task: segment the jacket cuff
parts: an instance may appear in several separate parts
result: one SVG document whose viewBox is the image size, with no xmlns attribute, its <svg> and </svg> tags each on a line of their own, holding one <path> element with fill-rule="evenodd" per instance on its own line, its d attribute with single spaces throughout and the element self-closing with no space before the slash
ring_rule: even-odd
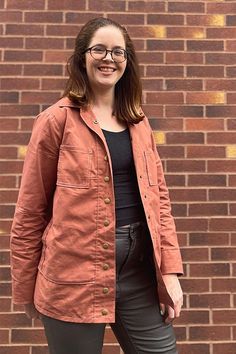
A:
<svg viewBox="0 0 236 354">
<path fill-rule="evenodd" d="M 13 280 L 12 285 L 12 300 L 14 304 L 20 304 L 18 305 L 32 303 L 34 302 L 34 296 L 35 280 L 30 281 L 22 283 L 15 280 Z"/>
<path fill-rule="evenodd" d="M 183 275 L 183 267 L 182 260 L 180 252 L 181 251 L 177 248 L 177 249 L 169 249 L 162 250 L 161 263 L 161 267 L 160 267 L 162 275 L 163 274 L 172 274 Z"/>
</svg>

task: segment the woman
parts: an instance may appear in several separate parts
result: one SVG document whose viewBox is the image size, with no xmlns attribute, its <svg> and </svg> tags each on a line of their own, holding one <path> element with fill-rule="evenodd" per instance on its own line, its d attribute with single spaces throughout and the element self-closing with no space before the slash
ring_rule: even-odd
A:
<svg viewBox="0 0 236 354">
<path fill-rule="evenodd" d="M 124 28 L 110 19 L 98 18 L 90 21 L 82 28 L 76 39 L 75 50 L 69 62 L 69 78 L 63 98 L 38 116 L 35 122 L 25 161 L 21 186 L 12 228 L 11 246 L 12 254 L 13 299 L 15 304 L 23 304 L 27 315 L 33 318 L 38 317 L 42 319 L 51 354 L 101 354 L 106 322 L 110 324 L 125 354 L 142 353 L 177 353 L 174 333 L 171 323 L 174 318 L 179 316 L 182 304 L 182 293 L 177 275 L 182 273 L 182 264 L 173 219 L 170 213 L 170 204 L 161 164 L 148 120 L 141 111 L 141 88 L 136 56 L 132 42 Z"/>
</svg>

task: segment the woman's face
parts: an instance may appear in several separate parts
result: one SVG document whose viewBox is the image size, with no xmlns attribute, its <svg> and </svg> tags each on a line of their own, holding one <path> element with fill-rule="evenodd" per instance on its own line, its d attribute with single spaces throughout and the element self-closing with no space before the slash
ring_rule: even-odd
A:
<svg viewBox="0 0 236 354">
<path fill-rule="evenodd" d="M 126 60 L 120 63 L 113 60 L 109 51 L 104 59 L 94 59 L 88 50 L 85 55 L 85 59 L 87 75 L 92 89 L 95 94 L 97 90 L 104 90 L 114 89 L 115 85 L 119 80 L 122 76 L 125 70 L 127 61 Z M 89 44 L 89 48 L 96 46 L 96 50 L 100 48 L 104 48 L 108 50 L 117 49 L 125 49 L 125 41 L 122 32 L 117 28 L 113 26 L 106 26 L 98 29 L 94 34 Z"/>
</svg>

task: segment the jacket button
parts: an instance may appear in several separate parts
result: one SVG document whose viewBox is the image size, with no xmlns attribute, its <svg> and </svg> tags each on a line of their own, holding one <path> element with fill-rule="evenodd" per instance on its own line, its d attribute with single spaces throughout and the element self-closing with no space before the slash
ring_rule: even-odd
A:
<svg viewBox="0 0 236 354">
<path fill-rule="evenodd" d="M 109 246 L 108 243 L 105 243 L 102 245 L 103 249 L 108 249 Z"/>
<path fill-rule="evenodd" d="M 106 294 L 109 292 L 109 288 L 105 287 L 104 289 L 103 287 L 103 293 Z"/>
<path fill-rule="evenodd" d="M 111 203 L 111 199 L 107 197 L 107 198 L 104 199 L 105 204 L 110 204 Z"/>
<path fill-rule="evenodd" d="M 105 220 L 104 222 L 104 226 L 109 226 L 110 222 L 109 220 Z"/>
<path fill-rule="evenodd" d="M 110 181 L 110 177 L 109 176 L 105 176 L 104 179 L 105 182 L 109 182 Z"/>
<path fill-rule="evenodd" d="M 108 270 L 109 269 L 109 265 L 107 264 L 103 264 L 103 270 Z"/>
<path fill-rule="evenodd" d="M 109 160 L 108 159 L 107 155 L 105 155 L 104 158 L 105 161 Z"/>
<path fill-rule="evenodd" d="M 102 309 L 101 312 L 102 315 L 104 316 L 108 314 L 108 311 L 106 309 Z"/>
</svg>

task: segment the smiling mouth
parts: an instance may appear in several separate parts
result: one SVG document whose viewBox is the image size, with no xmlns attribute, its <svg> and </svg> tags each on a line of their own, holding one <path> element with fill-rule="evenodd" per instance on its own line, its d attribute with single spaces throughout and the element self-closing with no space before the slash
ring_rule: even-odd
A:
<svg viewBox="0 0 236 354">
<path fill-rule="evenodd" d="M 107 67 L 98 67 L 98 70 L 102 72 L 106 72 L 109 73 L 110 72 L 111 73 L 117 70 L 115 68 Z"/>
</svg>

